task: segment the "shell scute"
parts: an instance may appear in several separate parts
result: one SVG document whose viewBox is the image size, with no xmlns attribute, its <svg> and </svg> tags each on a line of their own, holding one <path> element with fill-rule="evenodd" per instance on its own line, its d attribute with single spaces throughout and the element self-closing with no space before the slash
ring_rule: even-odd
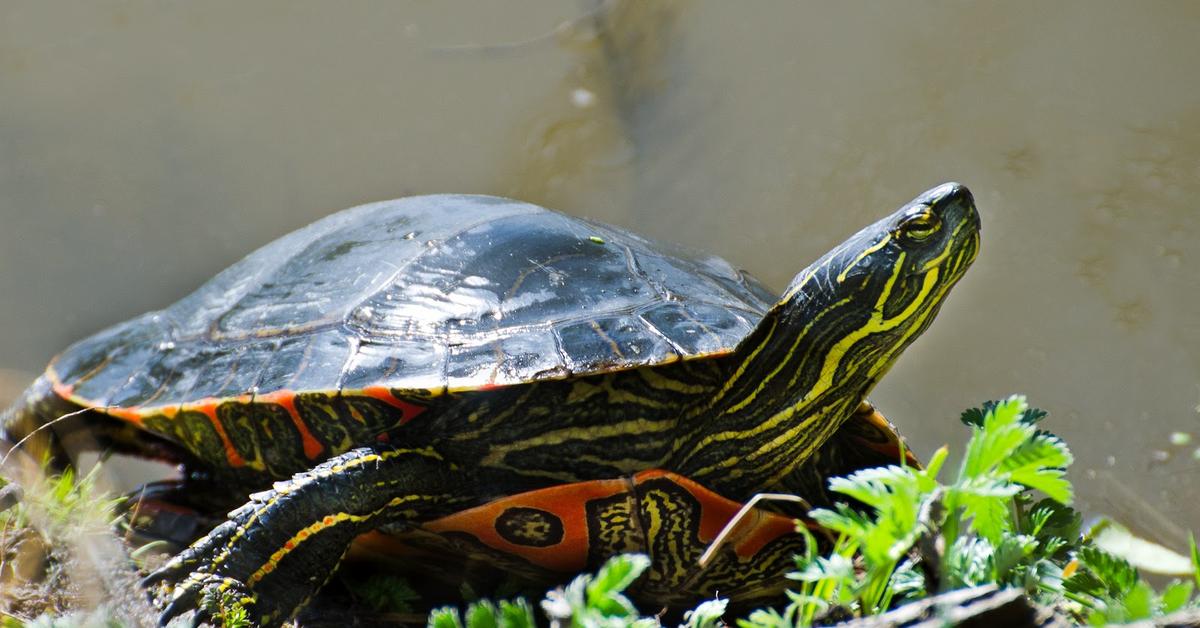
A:
<svg viewBox="0 0 1200 628">
<path fill-rule="evenodd" d="M 346 366 L 341 378 L 339 387 L 343 390 L 357 390 L 373 386 L 381 386 L 394 389 L 443 389 L 446 385 L 447 347 L 440 343 L 414 338 L 399 338 L 385 342 L 371 341 L 360 342 Z"/>
</svg>

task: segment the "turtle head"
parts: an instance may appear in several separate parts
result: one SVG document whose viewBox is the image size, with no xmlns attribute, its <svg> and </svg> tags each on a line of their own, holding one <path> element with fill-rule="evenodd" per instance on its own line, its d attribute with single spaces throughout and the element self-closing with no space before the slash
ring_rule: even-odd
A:
<svg viewBox="0 0 1200 628">
<path fill-rule="evenodd" d="M 980 240 L 980 220 L 971 193 L 961 184 L 947 183 L 927 191 L 888 216 L 859 231 L 798 275 L 773 309 L 779 327 L 800 336 L 797 341 L 806 348 L 811 358 L 800 363 L 804 369 L 814 369 L 809 394 L 834 391 L 843 386 L 854 388 L 863 396 L 885 374 L 899 354 L 929 326 L 950 291 L 976 257 Z M 820 339 L 808 337 L 804 330 L 810 328 L 821 331 Z M 834 394 L 853 396 L 852 389 L 842 389 Z"/>
<path fill-rule="evenodd" d="M 744 486 L 770 486 L 782 480 L 806 460 L 847 420 L 904 349 L 929 326 L 951 288 L 974 260 L 978 250 L 980 222 L 971 194 L 961 185 L 949 183 L 930 190 L 883 219 L 858 232 L 801 272 L 731 358 L 728 380 L 704 409 L 719 423 L 722 443 L 736 442 L 745 449 L 735 452 L 711 446 L 715 438 L 699 436 L 684 471 L 707 482 L 728 482 L 731 495 Z M 754 469 L 728 467 L 738 456 L 758 461 Z M 724 472 L 729 477 L 709 480 Z"/>
<path fill-rule="evenodd" d="M 863 229 L 827 254 L 795 278 L 775 308 L 783 310 L 794 310 L 806 319 L 842 302 L 850 327 L 862 325 L 877 332 L 889 331 L 912 340 L 930 322 L 950 288 L 960 279 L 976 256 L 979 244 L 980 220 L 971 193 L 959 183 L 946 183 L 922 194 L 890 215 Z M 872 319 L 887 328 L 874 329 L 869 323 Z"/>
</svg>

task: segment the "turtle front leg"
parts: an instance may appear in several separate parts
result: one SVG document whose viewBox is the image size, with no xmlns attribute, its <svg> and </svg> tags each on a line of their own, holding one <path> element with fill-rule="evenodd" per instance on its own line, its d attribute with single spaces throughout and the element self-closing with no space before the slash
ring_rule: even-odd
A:
<svg viewBox="0 0 1200 628">
<path fill-rule="evenodd" d="M 231 513 L 226 521 L 147 578 L 145 583 L 167 582 L 170 586 L 172 598 L 160 619 L 164 624 L 175 616 L 197 608 L 206 594 L 230 595 L 248 609 L 251 618 L 260 625 L 275 626 L 289 619 L 329 579 L 354 537 L 384 524 L 415 523 L 474 504 L 478 499 L 462 491 L 472 485 L 465 471 L 448 462 L 432 449 L 408 449 L 373 446 L 353 450 L 276 485 L 273 489 L 252 495 L 249 502 Z"/>
</svg>

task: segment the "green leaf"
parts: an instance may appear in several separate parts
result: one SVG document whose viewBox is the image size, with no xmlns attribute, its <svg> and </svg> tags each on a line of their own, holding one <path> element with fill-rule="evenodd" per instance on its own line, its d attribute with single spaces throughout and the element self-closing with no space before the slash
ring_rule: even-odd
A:
<svg viewBox="0 0 1200 628">
<path fill-rule="evenodd" d="M 1037 540 L 1033 536 L 1017 534 L 1008 534 L 1002 536 L 995 550 L 993 560 L 993 573 L 996 581 L 1002 583 L 1011 582 L 1010 577 L 1016 568 L 1025 563 L 1025 559 L 1032 557 L 1038 548 Z"/>
<path fill-rule="evenodd" d="M 498 609 L 493 603 L 487 600 L 481 600 L 470 605 L 466 614 L 466 620 L 467 628 L 499 628 Z"/>
<path fill-rule="evenodd" d="M 651 562 L 648 556 L 641 554 L 625 554 L 613 557 L 602 565 L 595 576 L 586 588 L 588 598 L 601 598 L 624 591 L 650 566 Z"/>
<path fill-rule="evenodd" d="M 1127 614 L 1122 619 L 1126 621 L 1151 618 L 1153 613 L 1154 592 L 1146 582 L 1137 581 L 1122 601 Z"/>
<path fill-rule="evenodd" d="M 1027 532 L 1045 541 L 1052 539 L 1069 539 L 1073 542 L 1080 538 L 1082 526 L 1082 515 L 1077 511 L 1069 506 L 1048 498 L 1036 503 L 1031 510 L 1029 519 L 1031 524 Z M 1036 518 L 1036 527 L 1034 524 Z"/>
<path fill-rule="evenodd" d="M 684 618 L 684 627 L 689 628 L 717 628 L 723 625 L 722 619 L 728 604 L 728 600 L 714 599 L 705 601 L 692 610 L 685 613 Z"/>
<path fill-rule="evenodd" d="M 976 427 L 982 427 L 984 418 L 988 413 L 993 411 L 1001 402 L 997 401 L 985 401 L 980 408 L 972 408 L 965 411 L 961 414 L 960 419 L 965 425 Z M 1019 421 L 1029 424 L 1035 424 L 1044 418 L 1048 414 L 1044 411 L 1036 408 L 1025 408 L 1021 413 L 1019 417 Z"/>
<path fill-rule="evenodd" d="M 1191 597 L 1193 586 L 1192 582 L 1188 581 L 1173 581 L 1164 591 L 1160 599 L 1162 614 L 1169 614 L 1181 609 L 1187 604 Z"/>
<path fill-rule="evenodd" d="M 755 610 L 745 619 L 739 619 L 737 622 L 739 628 L 793 628 L 795 625 L 791 618 L 783 615 L 774 609 L 769 608 Z"/>
<path fill-rule="evenodd" d="M 1035 432 L 1033 437 L 1021 444 L 1003 463 L 1000 468 L 1004 470 L 1012 470 L 1024 467 L 1037 466 L 1045 467 L 1064 468 L 1070 465 L 1073 461 L 1073 457 L 1065 443 L 1059 438 L 1047 432 Z"/>
<path fill-rule="evenodd" d="M 1034 593 L 1041 592 L 1051 594 L 1047 598 L 1039 597 L 1038 599 L 1047 604 L 1053 604 L 1058 602 L 1064 590 L 1063 571 L 1059 565 L 1047 559 L 1039 559 L 1025 572 L 1025 580 L 1020 585 L 1028 592 Z"/>
<path fill-rule="evenodd" d="M 1076 594 L 1085 595 L 1097 598 L 1103 598 L 1107 597 L 1108 593 L 1105 583 L 1101 580 L 1091 571 L 1085 568 L 1077 570 L 1073 575 L 1063 581 L 1064 590 Z"/>
<path fill-rule="evenodd" d="M 931 486 L 926 490 L 934 490 L 932 485 L 936 485 L 936 478 L 948 456 L 949 448 L 944 445 L 931 455 L 928 463 L 923 471 L 919 472 L 927 484 Z"/>
<path fill-rule="evenodd" d="M 611 623 L 607 619 L 629 620 L 637 616 L 636 608 L 621 592 L 633 583 L 650 565 L 650 558 L 640 554 L 627 554 L 613 557 L 601 566 L 595 577 L 584 575 L 578 577 L 569 584 L 561 596 L 548 596 L 542 605 L 552 617 L 560 617 L 566 608 L 570 609 L 568 614 L 574 616 L 575 623 Z"/>
<path fill-rule="evenodd" d="M 1136 569 L 1125 560 L 1091 545 L 1084 545 L 1078 552 L 1077 557 L 1081 564 L 1093 573 L 1100 581 L 1111 598 L 1118 599 L 1123 597 L 1130 592 L 1139 579 Z"/>
<path fill-rule="evenodd" d="M 805 582 L 818 582 L 824 580 L 853 583 L 855 574 L 854 566 L 851 558 L 835 554 L 828 557 L 820 557 L 797 572 L 788 575 L 790 579 Z"/>
<path fill-rule="evenodd" d="M 965 516 L 970 519 L 971 526 L 974 531 L 993 544 L 998 543 L 1002 534 L 1011 529 L 1010 511 L 1008 507 L 1008 501 L 1004 496 L 982 495 L 970 495 L 962 500 L 963 510 Z"/>
<path fill-rule="evenodd" d="M 420 596 L 413 589 L 406 578 L 388 574 L 371 573 L 365 577 L 346 574 L 342 576 L 347 582 L 348 589 L 369 608 L 377 612 L 392 613 L 410 613 L 413 608 L 412 602 L 419 600 Z"/>
<path fill-rule="evenodd" d="M 1015 396 L 997 404 L 992 410 L 984 416 L 982 427 L 974 428 L 974 433 L 967 446 L 967 453 L 964 459 L 960 479 L 978 477 L 993 470 L 1007 458 L 1012 452 L 1032 435 L 1033 428 L 1018 421 L 1025 407 L 1024 398 Z"/>
<path fill-rule="evenodd" d="M 514 601 L 501 601 L 499 605 L 500 607 L 500 624 L 505 628 L 537 628 L 537 622 L 531 606 L 525 599 L 521 598 Z"/>
<path fill-rule="evenodd" d="M 1073 499 L 1073 490 L 1071 485 L 1064 475 L 1063 469 L 1024 468 L 1012 471 L 1010 477 L 1012 481 L 1032 489 L 1038 490 L 1044 493 L 1049 497 L 1064 504 L 1070 504 Z"/>
<path fill-rule="evenodd" d="M 853 509 L 845 503 L 840 502 L 835 505 L 836 510 L 816 509 L 810 511 L 809 515 L 815 522 L 828 529 L 851 538 L 860 539 L 865 538 L 874 522 L 866 515 Z"/>
<path fill-rule="evenodd" d="M 837 477 L 830 480 L 829 485 L 830 489 L 851 497 L 877 509 L 885 508 L 891 505 L 897 490 L 913 490 L 917 483 L 916 471 L 911 468 L 892 465 L 890 466 L 864 469 L 845 477 Z"/>
<path fill-rule="evenodd" d="M 988 401 L 981 407 L 966 409 L 960 416 L 960 421 L 965 425 L 972 427 L 982 428 L 985 415 L 994 408 L 995 402 Z"/>
<path fill-rule="evenodd" d="M 992 572 L 994 549 L 990 542 L 984 538 L 965 536 L 959 538 L 949 552 L 948 564 L 949 568 L 943 576 L 954 586 L 973 586 L 993 581 Z"/>
<path fill-rule="evenodd" d="M 433 610 L 429 615 L 427 621 L 428 628 L 464 628 L 458 610 L 453 607 L 442 607 Z"/>
<path fill-rule="evenodd" d="M 1072 498 L 1072 487 L 1065 477 L 1065 468 L 1073 462 L 1073 457 L 1064 442 L 1057 437 L 1042 431 L 1023 443 L 1004 459 L 999 469 L 1008 473 L 1012 481 L 1043 492 L 1049 497 L 1063 504 L 1069 504 Z"/>
<path fill-rule="evenodd" d="M 1194 534 L 1189 533 L 1189 544 L 1190 554 L 1194 570 L 1194 579 L 1198 587 L 1200 587 L 1200 549 L 1197 544 Z"/>
<path fill-rule="evenodd" d="M 896 569 L 892 576 L 890 584 L 895 600 L 901 601 L 917 599 L 926 595 L 926 584 L 924 575 L 919 572 L 914 561 L 907 560 Z"/>
</svg>

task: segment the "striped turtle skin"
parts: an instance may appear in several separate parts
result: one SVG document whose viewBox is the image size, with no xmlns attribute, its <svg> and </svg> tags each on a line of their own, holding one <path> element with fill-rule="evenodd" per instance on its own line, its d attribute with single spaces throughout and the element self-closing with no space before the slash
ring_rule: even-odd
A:
<svg viewBox="0 0 1200 628">
<path fill-rule="evenodd" d="M 791 583 L 784 576 L 795 568 L 794 555 L 806 551 L 806 538 L 795 532 L 798 522 L 806 526 L 822 551 L 829 551 L 833 538 L 799 511 L 800 520 L 759 505 L 736 517 L 743 504 L 725 498 L 678 474 L 652 468 L 627 477 L 559 485 L 502 498 L 391 534 L 371 533 L 357 539 L 351 551 L 357 561 L 385 560 L 391 569 L 399 569 L 433 598 L 448 601 L 465 586 L 479 594 L 494 593 L 497 586 L 528 582 L 533 593 L 566 581 L 578 573 L 597 569 L 607 558 L 619 553 L 640 552 L 652 558 L 649 569 L 626 593 L 649 608 L 682 611 L 694 606 L 696 600 L 717 597 L 729 601 L 731 612 L 777 602 Z M 837 433 L 819 449 L 809 474 L 797 474 L 798 490 L 812 506 L 832 506 L 823 480 L 866 468 L 900 463 L 917 469 L 922 466 L 903 442 L 892 424 L 866 401 Z M 699 560 L 712 546 L 712 558 L 705 563 Z M 803 486 L 808 478 L 820 486 Z"/>
<path fill-rule="evenodd" d="M 479 196 L 418 197 L 348 209 L 266 246 L 173 306 L 113 328 L 66 350 L 3 419 L 6 441 L 15 441 L 66 412 L 84 410 L 53 426 L 52 453 L 76 444 L 81 432 L 102 446 L 183 462 L 197 482 L 206 478 L 246 504 L 150 578 L 174 591 L 165 618 L 195 607 L 205 590 L 229 591 L 248 605 L 256 622 L 276 626 L 308 601 L 356 536 L 373 529 L 402 530 L 510 496 L 567 484 L 615 479 L 654 469 L 673 474 L 737 503 L 760 491 L 819 485 L 829 465 L 825 450 L 896 358 L 927 326 L 977 253 L 980 222 L 969 191 L 946 183 L 857 233 L 808 267 L 777 298 L 727 263 L 524 203 Z"/>
</svg>

